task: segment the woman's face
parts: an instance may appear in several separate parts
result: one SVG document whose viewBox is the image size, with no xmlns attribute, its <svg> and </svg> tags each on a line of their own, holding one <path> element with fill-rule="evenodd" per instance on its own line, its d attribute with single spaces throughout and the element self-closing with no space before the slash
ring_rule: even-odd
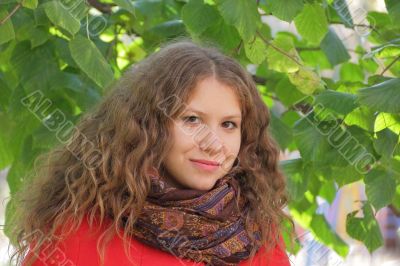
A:
<svg viewBox="0 0 400 266">
<path fill-rule="evenodd" d="M 185 106 L 184 111 L 172 122 L 172 137 L 173 145 L 166 158 L 164 165 L 167 171 L 165 175 L 169 183 L 176 187 L 203 190 L 208 190 L 212 189 L 218 179 L 224 176 L 231 168 L 239 152 L 241 143 L 241 112 L 239 99 L 232 88 L 218 81 L 213 77 L 209 77 L 200 81 L 192 92 L 186 104 L 182 102 Z M 199 160 L 212 161 L 210 162 L 199 162 Z"/>
</svg>

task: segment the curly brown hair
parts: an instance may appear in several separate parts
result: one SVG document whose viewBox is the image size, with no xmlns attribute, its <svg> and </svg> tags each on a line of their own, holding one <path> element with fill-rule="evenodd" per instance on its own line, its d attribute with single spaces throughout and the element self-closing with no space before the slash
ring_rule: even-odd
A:
<svg viewBox="0 0 400 266">
<path fill-rule="evenodd" d="M 124 240 L 125 253 L 128 253 L 128 229 L 121 234 L 119 228 L 124 223 L 125 228 L 133 226 L 145 202 L 151 185 L 148 168 L 163 169 L 163 160 L 171 146 L 169 129 L 171 121 L 179 112 L 179 102 L 172 101 L 162 113 L 157 104 L 172 95 L 185 101 L 199 80 L 211 76 L 234 89 L 240 100 L 242 113 L 241 144 L 238 159 L 239 163 L 230 170 L 240 181 L 240 193 L 249 200 L 250 210 L 246 218 L 246 227 L 251 218 L 260 225 L 262 241 L 267 251 L 273 248 L 278 241 L 285 221 L 289 221 L 293 229 L 293 221 L 283 210 L 288 201 L 285 178 L 278 168 L 279 150 L 268 130 L 270 119 L 269 111 L 264 103 L 250 74 L 234 59 L 221 53 L 217 48 L 206 45 L 198 45 L 189 40 L 179 40 L 168 44 L 125 72 L 99 104 L 81 118 L 72 132 L 68 142 L 55 148 L 48 153 L 38 157 L 35 176 L 18 194 L 15 214 L 12 221 L 16 238 L 17 248 L 13 256 L 17 255 L 17 261 L 21 261 L 28 250 L 35 242 L 33 252 L 38 252 L 47 240 L 55 241 L 63 238 L 55 232 L 59 228 L 63 228 L 62 232 L 68 234 L 76 230 L 85 216 L 89 218 L 90 226 L 96 218 L 102 225 L 106 218 L 112 218 L 112 222 L 97 243 L 97 248 L 103 263 L 104 249 L 108 241 L 116 234 Z M 123 223 L 122 216 L 128 211 L 129 215 Z M 252 258 L 257 250 L 251 250 Z M 68 223 L 69 228 L 62 227 Z"/>
</svg>

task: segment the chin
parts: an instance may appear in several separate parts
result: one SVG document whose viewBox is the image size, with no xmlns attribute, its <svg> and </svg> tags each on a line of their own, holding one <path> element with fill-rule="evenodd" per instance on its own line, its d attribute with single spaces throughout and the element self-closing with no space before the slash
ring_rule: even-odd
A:
<svg viewBox="0 0 400 266">
<path fill-rule="evenodd" d="M 209 183 L 197 184 L 191 188 L 199 190 L 207 191 L 211 190 L 214 186 L 216 182 L 207 182 Z"/>
<path fill-rule="evenodd" d="M 210 191 L 211 190 L 213 186 L 208 186 L 210 187 L 200 187 L 196 188 L 196 190 L 205 191 Z"/>
</svg>

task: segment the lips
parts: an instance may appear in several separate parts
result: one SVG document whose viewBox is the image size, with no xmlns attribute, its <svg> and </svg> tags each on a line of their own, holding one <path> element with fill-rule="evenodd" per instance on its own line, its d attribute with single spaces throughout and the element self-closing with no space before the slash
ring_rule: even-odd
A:
<svg viewBox="0 0 400 266">
<path fill-rule="evenodd" d="M 218 162 L 214 161 L 203 160 L 191 159 L 191 161 L 204 164 L 206 165 L 219 166 L 220 164 Z"/>
<path fill-rule="evenodd" d="M 207 173 L 213 172 L 219 169 L 220 165 L 219 163 L 214 161 L 200 160 L 193 160 L 191 159 L 192 164 L 198 169 L 202 171 L 209 172 Z"/>
</svg>

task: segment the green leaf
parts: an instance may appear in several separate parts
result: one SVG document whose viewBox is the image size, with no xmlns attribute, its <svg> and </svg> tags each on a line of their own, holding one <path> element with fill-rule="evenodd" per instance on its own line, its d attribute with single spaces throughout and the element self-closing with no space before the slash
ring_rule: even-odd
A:
<svg viewBox="0 0 400 266">
<path fill-rule="evenodd" d="M 260 23 L 260 16 L 258 12 L 257 7 L 256 1 L 240 0 L 217 0 L 219 10 L 222 16 L 228 24 L 233 25 L 236 27 L 240 35 L 243 39 L 246 42 L 251 40 L 255 33 L 257 28 L 257 24 Z"/>
<path fill-rule="evenodd" d="M 285 76 L 277 83 L 274 89 L 275 92 L 279 99 L 283 103 L 287 106 L 289 106 L 299 101 L 306 96 L 303 94 L 292 84 L 287 76 Z"/>
<path fill-rule="evenodd" d="M 344 122 L 348 125 L 355 125 L 367 131 L 373 132 L 374 130 L 374 124 L 375 118 L 374 111 L 364 106 L 360 106 L 348 114 L 346 116 Z"/>
<path fill-rule="evenodd" d="M 145 16 L 150 18 L 152 15 L 157 17 L 156 20 L 160 18 L 157 18 L 163 15 L 162 12 L 166 11 L 162 9 L 166 8 L 165 7 L 163 1 L 155 0 L 157 1 L 139 0 L 135 0 L 137 1 L 132 1 L 132 3 L 136 10 L 138 11 Z"/>
<path fill-rule="evenodd" d="M 324 181 L 326 182 L 325 176 L 329 173 L 329 169 L 321 167 L 321 169 L 318 169 L 318 164 L 313 164 L 315 163 L 311 162 L 306 166 L 305 170 L 308 170 L 304 172 L 305 174 L 310 175 L 310 179 L 308 183 L 308 191 L 306 191 L 310 193 L 314 196 L 312 197 L 319 196 L 323 196 L 319 194 Z M 309 171 L 312 172 L 312 173 L 307 172 Z"/>
<path fill-rule="evenodd" d="M 321 50 L 306 50 L 300 49 L 299 53 L 305 65 L 319 70 L 327 69 L 331 69 L 333 67 L 332 66 L 327 57 L 325 53 Z"/>
<path fill-rule="evenodd" d="M 51 22 L 60 27 L 68 31 L 71 35 L 75 35 L 79 30 L 81 25 L 80 26 L 80 21 L 67 9 L 58 1 L 51 1 L 43 4 L 46 13 Z"/>
<path fill-rule="evenodd" d="M 377 211 L 385 206 L 386 206 L 392 202 L 392 199 L 395 193 L 396 185 L 395 181 L 390 174 L 383 169 L 379 169 L 375 168 L 370 171 L 366 176 L 364 180 L 366 187 L 365 186 L 366 194 L 368 199 Z"/>
<path fill-rule="evenodd" d="M 291 22 L 298 13 L 302 10 L 304 5 L 302 0 L 269 0 L 271 1 L 267 1 L 266 5 L 273 15 L 282 20 L 289 22 Z"/>
<path fill-rule="evenodd" d="M 35 27 L 31 36 L 30 37 L 31 44 L 31 48 L 34 48 L 41 45 L 47 41 L 49 40 L 50 36 L 47 31 L 40 27 Z"/>
<path fill-rule="evenodd" d="M 241 39 L 239 34 L 235 27 L 226 24 L 222 17 L 215 23 L 215 24 L 209 27 L 201 34 L 201 38 L 205 40 L 210 40 L 221 45 L 224 51 L 228 52 L 229 51 L 234 48 L 240 43 Z"/>
<path fill-rule="evenodd" d="M 397 24 L 400 23 L 400 2 L 396 0 L 385 0 L 386 7 L 391 18 L 393 22 L 393 23 Z"/>
<path fill-rule="evenodd" d="M 0 112 L 0 124 L 4 127 L 0 132 L 0 170 L 1 170 L 8 166 L 13 162 L 14 156 L 12 151 L 9 147 L 10 143 L 8 141 L 12 139 L 10 135 L 10 128 L 9 128 L 11 123 L 9 118 L 2 112 Z"/>
<path fill-rule="evenodd" d="M 281 119 L 285 124 L 291 127 L 293 127 L 296 121 L 300 119 L 301 116 L 294 110 L 289 110 L 282 114 Z"/>
<path fill-rule="evenodd" d="M 363 176 L 354 165 L 350 164 L 346 165 L 348 166 L 342 167 L 332 167 L 332 175 L 339 187 L 343 187 L 343 186 L 360 180 L 364 177 Z"/>
<path fill-rule="evenodd" d="M 325 108 L 328 108 L 340 114 L 347 114 L 354 110 L 358 105 L 356 103 L 356 99 L 357 99 L 356 95 L 329 90 L 325 90 L 316 96 L 316 103 L 322 104 Z"/>
<path fill-rule="evenodd" d="M 132 2 L 133 1 L 127 0 L 114 0 L 112 1 L 120 7 L 126 10 L 135 16 L 136 14 L 135 12 L 135 8 Z"/>
<path fill-rule="evenodd" d="M 382 130 L 387 128 L 389 129 L 397 135 L 399 135 L 400 133 L 400 115 L 385 113 L 379 113 L 377 117 L 376 118 L 374 128 L 374 132 L 378 132 Z"/>
<path fill-rule="evenodd" d="M 38 90 L 39 87 L 42 91 L 48 89 L 47 79 L 51 76 L 58 71 L 58 65 L 53 52 L 53 48 L 51 44 L 43 45 L 31 50 L 31 46 L 29 42 L 19 42 L 13 50 L 12 56 L 10 61 L 12 65 L 13 69 L 17 74 L 20 82 L 24 87 L 28 87 L 33 90 Z M 36 67 L 40 64 L 40 68 Z"/>
<path fill-rule="evenodd" d="M 379 12 L 375 11 L 369 11 L 367 14 L 367 19 L 370 24 L 370 25 L 374 25 L 377 28 L 385 27 L 389 27 L 392 28 L 393 26 L 392 20 L 388 13 Z"/>
<path fill-rule="evenodd" d="M 173 20 L 166 21 L 148 29 L 144 36 L 150 36 L 152 37 L 156 35 L 157 36 L 164 38 L 175 37 L 180 36 L 184 34 L 185 30 L 182 20 L 177 19 L 176 21 L 175 19 Z"/>
<path fill-rule="evenodd" d="M 302 67 L 297 71 L 292 73 L 288 73 L 289 81 L 290 79 L 291 83 L 295 85 L 298 90 L 304 94 L 309 95 L 313 94 L 315 91 L 324 89 L 325 84 L 323 80 L 319 77 L 319 75 L 312 70 L 306 67 Z"/>
<path fill-rule="evenodd" d="M 349 251 L 348 245 L 338 235 L 331 227 L 328 222 L 324 216 L 319 214 L 314 214 L 310 226 L 314 236 L 317 240 L 321 242 L 328 247 L 332 249 L 338 254 L 345 258 Z"/>
<path fill-rule="evenodd" d="M 281 150 L 285 150 L 289 145 L 292 142 L 293 138 L 291 128 L 284 123 L 279 117 L 277 117 L 275 113 L 271 112 L 271 125 L 270 127 L 271 133 L 276 141 L 278 142 L 281 149 Z"/>
<path fill-rule="evenodd" d="M 291 254 L 297 254 L 297 253 L 302 247 L 299 239 L 295 239 L 293 242 L 295 243 L 292 243 L 292 237 L 290 233 L 293 228 L 292 227 L 291 222 L 287 221 L 289 220 L 284 220 L 282 225 L 284 229 L 280 232 L 282 232 L 282 237 L 284 241 L 286 248 L 287 246 L 287 251 Z"/>
<path fill-rule="evenodd" d="M 280 162 L 280 166 L 285 174 L 287 178 L 289 195 L 290 195 L 292 201 L 298 201 L 304 198 L 304 194 L 308 188 L 308 182 L 309 180 L 308 175 L 304 175 L 303 163 L 302 159 L 293 159 L 291 160 L 285 160 Z"/>
<path fill-rule="evenodd" d="M 378 63 L 373 59 L 370 59 L 366 58 L 364 59 L 360 59 L 359 62 L 360 64 L 364 69 L 365 70 L 374 75 L 379 67 Z"/>
<path fill-rule="evenodd" d="M 79 68 L 78 67 L 72 57 L 70 51 L 69 46 L 68 48 L 69 43 L 67 40 L 60 38 L 56 38 L 53 43 L 56 51 L 60 60 L 64 63 L 72 67 L 77 68 Z"/>
<path fill-rule="evenodd" d="M 374 128 L 374 132 L 378 132 L 382 130 L 387 128 L 394 132 L 396 135 L 400 135 L 400 115 L 391 114 L 385 113 L 379 113 L 376 118 Z"/>
<path fill-rule="evenodd" d="M 316 204 L 312 204 L 314 200 L 313 197 L 309 191 L 306 191 L 303 195 L 302 199 L 299 201 L 293 201 L 289 202 L 289 206 L 290 213 L 293 218 L 298 224 L 304 228 L 306 228 L 310 229 L 311 222 L 317 208 Z"/>
<path fill-rule="evenodd" d="M 219 19 L 219 15 L 216 9 L 209 5 L 204 4 L 202 0 L 190 0 L 182 9 L 182 18 L 185 25 L 190 31 L 196 34 L 200 34 L 205 31 L 208 27 L 212 25 Z"/>
<path fill-rule="evenodd" d="M 371 253 L 375 250 L 383 245 L 383 238 L 378 224 L 372 211 L 371 205 L 367 203 L 362 208 L 363 212 L 363 216 L 361 217 L 356 216 L 359 211 L 352 212 L 347 215 L 346 228 L 347 233 L 353 238 L 362 241 L 370 252 Z"/>
<path fill-rule="evenodd" d="M 328 204 L 332 204 L 335 198 L 337 192 L 335 182 L 332 180 L 327 180 L 329 181 L 325 181 L 321 187 L 319 192 L 319 196 L 323 197 L 325 199 L 330 203 Z"/>
<path fill-rule="evenodd" d="M 267 59 L 269 68 L 278 72 L 291 73 L 298 71 L 300 67 L 299 63 L 300 59 L 298 54 L 294 46 L 292 38 L 282 35 L 278 35 L 271 43 L 268 47 L 267 52 Z"/>
<path fill-rule="evenodd" d="M 384 158 L 386 157 L 381 158 L 382 167 L 391 175 L 395 178 L 397 183 L 399 183 L 400 179 L 400 142 L 398 142 L 396 147 L 392 158 Z"/>
<path fill-rule="evenodd" d="M 0 25 L 0 45 L 8 42 L 9 41 L 14 39 L 15 38 L 15 34 L 13 25 L 11 19 L 9 19 L 2 25 Z M 7 11 L 5 10 L 0 10 L 0 18 L 3 19 L 9 15 Z"/>
<path fill-rule="evenodd" d="M 397 210 L 400 210 L 400 185 L 397 185 L 396 189 L 396 193 L 394 197 L 393 196 L 393 201 L 392 203 Z"/>
<path fill-rule="evenodd" d="M 366 54 L 363 58 L 375 58 L 373 57 L 380 58 L 392 58 L 400 55 L 400 46 L 399 44 L 395 44 L 389 43 L 390 44 L 386 44 L 373 49 L 372 51 Z"/>
<path fill-rule="evenodd" d="M 294 137 L 298 148 L 303 158 L 304 158 L 310 161 L 314 161 L 322 159 L 323 157 L 329 149 L 329 145 L 326 140 L 326 137 L 317 129 L 318 121 L 314 120 L 312 114 L 299 120 L 295 125 L 293 129 L 294 131 Z"/>
<path fill-rule="evenodd" d="M 244 48 L 245 46 L 245 52 L 247 57 L 252 63 L 256 64 L 260 64 L 265 60 L 266 56 L 267 48 L 265 42 L 258 37 L 256 37 L 253 41 L 245 43 Z"/>
<path fill-rule="evenodd" d="M 0 90 L 2 93 L 2 97 L 0 97 L 0 118 L 1 120 L 2 113 L 7 111 L 9 104 L 10 99 L 12 92 L 12 91 L 9 85 L 6 83 L 6 79 L 4 74 L 2 73 L 0 73 Z M 0 124 L 5 125 L 5 124 L 1 122 Z M 1 66 L 1 62 L 0 64 Z"/>
<path fill-rule="evenodd" d="M 12 221 L 12 217 L 16 218 L 15 217 L 16 211 L 15 203 L 16 204 L 17 199 L 13 197 L 11 197 L 9 201 L 7 203 L 5 210 L 6 218 L 5 216 L 5 221 L 4 232 L 10 241 L 11 245 L 18 245 L 18 240 L 14 230 L 15 229 L 14 225 L 15 225 L 14 221 Z"/>
<path fill-rule="evenodd" d="M 33 13 L 35 21 L 35 25 L 40 26 L 46 26 L 50 25 L 50 21 L 49 21 L 48 17 L 45 12 L 45 6 L 42 4 L 40 4 L 34 11 L 33 9 Z"/>
<path fill-rule="evenodd" d="M 334 0 L 333 3 L 333 7 L 336 11 L 341 20 L 344 24 L 345 26 L 350 28 L 354 27 L 353 22 L 352 16 L 350 10 L 349 12 L 348 6 L 346 0 Z"/>
<path fill-rule="evenodd" d="M 388 129 L 385 129 L 381 131 L 376 133 L 377 137 L 374 141 L 374 147 L 377 152 L 383 156 L 389 158 L 393 157 L 395 149 L 399 141 L 399 136 Z"/>
<path fill-rule="evenodd" d="M 328 24 L 324 9 L 318 2 L 313 4 L 306 4 L 303 9 L 301 13 L 296 16 L 294 20 L 296 27 L 301 36 L 312 44 L 318 45 L 322 40 L 328 31 Z"/>
<path fill-rule="evenodd" d="M 22 0 L 22 6 L 30 9 L 34 9 L 36 8 L 38 4 L 38 0 Z"/>
<path fill-rule="evenodd" d="M 7 174 L 7 180 L 10 190 L 10 194 L 13 195 L 18 191 L 31 173 L 32 172 L 28 171 L 32 169 L 34 160 L 43 150 L 33 149 L 33 139 L 31 135 L 27 135 L 23 140 L 19 148 L 18 154 L 15 159 L 10 169 Z M 36 116 L 34 119 L 36 120 Z"/>
<path fill-rule="evenodd" d="M 69 43 L 69 47 L 72 57 L 78 66 L 98 85 L 103 88 L 107 87 L 113 80 L 113 73 L 110 66 L 106 61 L 101 53 L 92 41 L 80 35 L 78 35 Z"/>
<path fill-rule="evenodd" d="M 346 161 L 351 164 L 355 167 L 357 171 L 364 174 L 368 172 L 370 167 L 373 166 L 377 159 L 376 157 L 376 153 L 373 148 L 373 142 L 371 138 L 371 134 L 360 128 L 356 126 L 352 126 L 348 127 L 344 127 L 345 135 L 340 135 L 340 133 L 332 134 L 331 143 L 339 142 L 334 146 L 339 146 L 340 144 L 339 152 L 342 157 L 346 158 Z M 334 138 L 337 134 L 339 137 Z"/>
<path fill-rule="evenodd" d="M 261 97 L 263 101 L 268 107 L 268 108 L 272 108 L 272 107 L 274 104 L 273 97 L 270 97 L 272 96 L 268 94 L 266 86 L 262 85 L 257 85 L 257 89 L 260 91 L 261 95 Z"/>
<path fill-rule="evenodd" d="M 367 106 L 373 110 L 390 113 L 400 113 L 400 79 L 398 78 L 394 78 L 375 85 L 367 88 L 361 89 L 358 92 L 359 102 L 364 105 Z"/>
<path fill-rule="evenodd" d="M 23 25 L 20 25 L 16 24 L 16 40 L 19 41 L 29 40 L 34 34 L 35 33 L 33 33 L 36 27 L 33 25 L 32 24 L 33 21 L 30 22 L 32 23 L 27 23 Z"/>
<path fill-rule="evenodd" d="M 314 114 L 310 112 L 310 114 L 297 121 L 293 129 L 294 139 L 300 152 L 302 158 L 307 161 L 321 163 L 325 162 L 331 165 L 340 165 L 347 161 L 337 152 L 337 147 L 332 146 L 329 141 L 332 133 L 338 127 L 335 121 L 328 122 L 324 121 L 320 121 L 316 119 Z"/>
<path fill-rule="evenodd" d="M 350 58 L 350 56 L 342 42 L 335 32 L 333 28 L 330 28 L 328 32 L 322 41 L 320 45 L 322 50 L 323 50 L 332 66 L 348 61 Z"/>
<path fill-rule="evenodd" d="M 342 81 L 357 82 L 364 82 L 365 77 L 364 74 L 363 70 L 360 65 L 348 62 L 342 65 L 340 69 L 340 77 Z"/>
</svg>

